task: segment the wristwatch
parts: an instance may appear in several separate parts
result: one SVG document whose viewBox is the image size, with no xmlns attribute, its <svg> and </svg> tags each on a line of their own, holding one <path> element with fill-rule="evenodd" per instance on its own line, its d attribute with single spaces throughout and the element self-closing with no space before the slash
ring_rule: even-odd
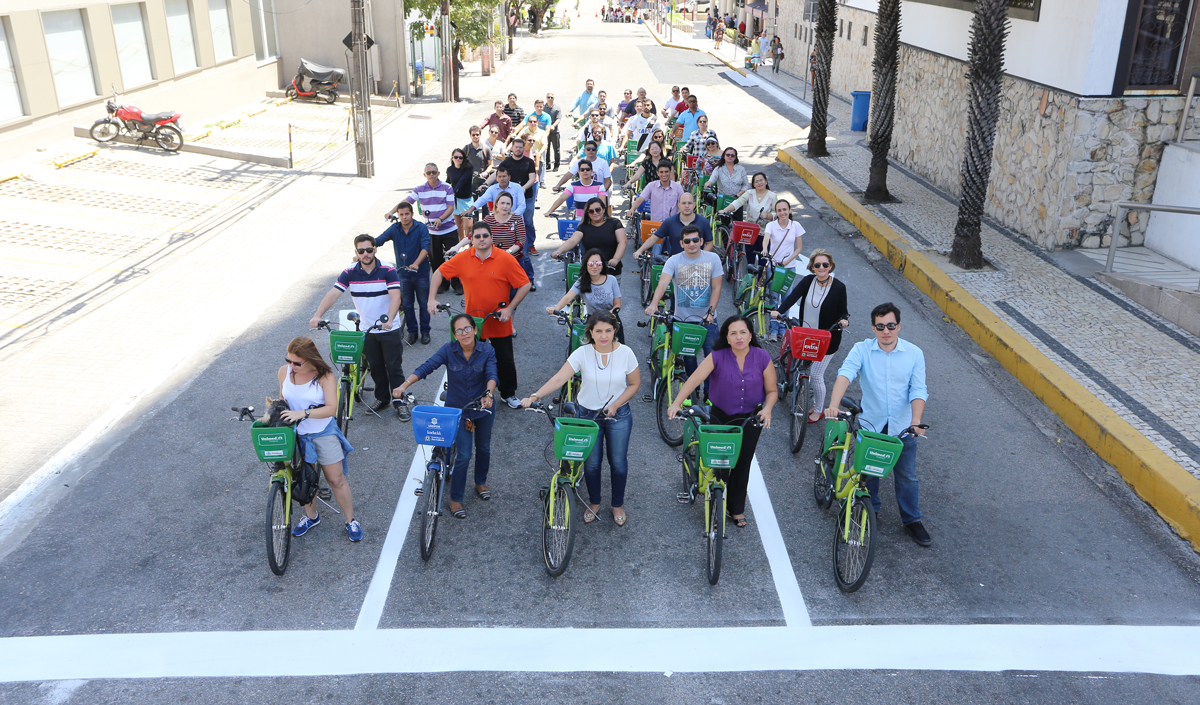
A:
<svg viewBox="0 0 1200 705">
<path fill-rule="evenodd" d="M 494 395 L 493 390 L 487 390 L 483 395 L 489 398 L 493 398 Z"/>
<path fill-rule="evenodd" d="M 535 393 L 531 394 L 530 396 L 531 400 L 536 401 L 541 398 L 539 394 L 535 392 Z"/>
<path fill-rule="evenodd" d="M 305 419 L 311 418 L 310 417 L 310 409 L 305 409 L 304 414 Z"/>
</svg>

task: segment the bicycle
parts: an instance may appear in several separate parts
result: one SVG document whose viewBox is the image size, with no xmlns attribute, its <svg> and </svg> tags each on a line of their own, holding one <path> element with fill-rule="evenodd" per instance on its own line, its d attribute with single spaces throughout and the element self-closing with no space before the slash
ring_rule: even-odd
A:
<svg viewBox="0 0 1200 705">
<path fill-rule="evenodd" d="M 330 354 L 333 365 L 342 365 L 341 374 L 338 383 L 337 410 L 335 420 L 342 435 L 348 438 L 350 422 L 353 418 L 354 405 L 356 401 L 362 402 L 361 394 L 365 391 L 374 391 L 374 387 L 366 387 L 365 383 L 369 370 L 367 360 L 361 355 L 366 334 L 381 329 L 383 324 L 387 322 L 388 317 L 385 313 L 365 332 L 360 331 L 360 315 L 356 312 L 349 312 L 346 317 L 355 324 L 355 331 L 332 330 L 330 321 L 321 320 L 313 330 L 328 330 L 330 338 Z M 364 405 L 372 414 L 379 415 L 368 405 Z"/>
<path fill-rule="evenodd" d="M 837 322 L 828 331 L 803 327 L 800 320 L 784 316 L 780 317 L 786 328 L 780 345 L 778 357 L 775 361 L 780 400 L 791 394 L 791 411 L 789 425 L 789 450 L 795 455 L 802 447 L 807 433 L 809 411 L 813 406 L 810 372 L 812 364 L 824 359 L 830 340 L 830 332 L 842 328 Z"/>
<path fill-rule="evenodd" d="M 539 499 L 543 505 L 542 536 L 542 553 L 546 571 L 552 577 L 559 577 L 567 569 L 573 549 L 575 526 L 572 515 L 572 495 L 596 521 L 600 520 L 579 494 L 579 485 L 583 477 L 584 462 L 596 444 L 600 425 L 594 420 L 573 418 L 574 404 L 564 404 L 562 409 L 573 416 L 551 416 L 553 408 L 541 403 L 533 403 L 527 410 L 545 414 L 554 428 L 553 444 L 555 463 L 550 483 L 539 490 Z"/>
<path fill-rule="evenodd" d="M 822 455 L 815 460 L 814 481 L 814 498 L 820 510 L 828 510 L 835 498 L 839 501 L 833 546 L 833 564 L 835 581 L 841 591 L 851 593 L 860 589 L 868 577 L 875 556 L 876 519 L 866 485 L 867 478 L 885 479 L 893 470 L 904 448 L 903 439 L 913 436 L 922 437 L 915 429 L 929 429 L 929 424 L 912 425 L 895 437 L 860 428 L 858 416 L 863 412 L 861 406 L 854 399 L 842 398 L 837 420 L 827 419 Z"/>
<path fill-rule="evenodd" d="M 768 267 L 765 263 L 757 265 L 745 264 L 746 274 L 739 282 L 734 298 L 734 303 L 751 322 L 756 333 L 765 337 L 768 333 L 768 323 L 770 319 L 768 314 L 767 293 L 774 271 L 774 267 Z M 769 350 L 774 358 L 778 358 L 778 349 Z"/>
<path fill-rule="evenodd" d="M 716 585 L 721 573 L 725 522 L 728 513 L 726 483 L 730 472 L 736 464 L 740 450 L 743 431 L 746 425 L 762 426 L 757 416 L 758 410 L 738 425 L 710 425 L 709 410 L 698 405 L 682 410 L 679 416 L 684 419 L 683 450 L 678 456 L 682 466 L 685 491 L 676 496 L 681 504 L 693 504 L 702 490 L 704 498 L 704 534 L 707 546 L 707 561 L 706 574 L 710 585 Z"/>
<path fill-rule="evenodd" d="M 320 480 L 321 472 L 315 464 L 304 461 L 300 442 L 293 425 L 280 421 L 279 412 L 287 409 L 287 404 L 277 400 L 264 416 L 254 417 L 254 407 L 232 407 L 232 411 L 238 414 L 237 421 L 251 420 L 251 438 L 257 457 L 272 469 L 268 484 L 265 531 L 268 564 L 272 573 L 282 577 L 288 565 L 292 535 L 291 510 L 293 501 L 302 506 L 309 504 L 316 498 L 337 514 L 342 513 L 327 503 L 321 496 Z"/>
<path fill-rule="evenodd" d="M 650 317 L 654 321 L 651 350 L 648 362 L 650 368 L 652 392 L 644 401 L 655 401 L 657 426 L 661 437 L 670 447 L 678 447 L 683 441 L 683 420 L 669 418 L 667 413 L 687 378 L 683 357 L 701 355 L 708 330 L 703 326 L 679 321 L 671 314 L 661 309 Z M 702 394 L 699 386 L 683 404 L 685 407 L 702 403 Z M 647 327 L 652 321 L 638 321 L 638 327 Z"/>
<path fill-rule="evenodd" d="M 729 254 L 727 260 L 729 265 L 726 269 L 726 282 L 742 282 L 747 272 L 746 268 L 751 258 L 755 254 L 752 249 L 756 244 L 760 236 L 761 228 L 758 224 L 741 221 L 732 221 L 732 214 L 723 214 L 720 218 L 723 226 L 727 222 L 723 219 L 728 217 L 729 237 Z"/>
<path fill-rule="evenodd" d="M 433 552 L 438 520 L 442 515 L 447 481 L 452 477 L 456 455 L 456 440 L 464 412 L 468 411 L 481 410 L 492 413 L 491 409 L 482 409 L 483 396 L 470 402 L 461 409 L 434 405 L 414 405 L 415 398 L 411 393 L 407 393 L 397 401 L 404 406 L 412 404 L 412 425 L 416 442 L 422 446 L 432 446 L 433 450 L 427 461 L 424 477 L 418 486 L 414 488 L 414 494 L 422 499 L 420 537 L 420 553 L 422 560 L 428 561 Z"/>
<path fill-rule="evenodd" d="M 667 258 L 662 255 L 653 255 L 652 251 L 647 251 L 638 256 L 640 285 L 640 298 L 642 307 L 648 306 L 651 298 L 657 286 L 658 279 Z M 665 301 L 672 292 L 673 282 L 664 295 Z"/>
<path fill-rule="evenodd" d="M 586 307 L 577 296 L 566 309 L 550 314 L 557 319 L 558 324 L 568 326 L 568 357 L 581 345 L 586 323 Z M 580 374 L 576 374 L 566 382 L 554 400 L 556 403 L 563 402 L 575 402 L 581 382 Z"/>
</svg>

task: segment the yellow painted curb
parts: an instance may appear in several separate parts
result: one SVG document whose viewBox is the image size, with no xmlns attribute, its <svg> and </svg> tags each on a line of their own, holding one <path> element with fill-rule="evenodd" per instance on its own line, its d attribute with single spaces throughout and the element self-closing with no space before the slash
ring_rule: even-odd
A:
<svg viewBox="0 0 1200 705">
<path fill-rule="evenodd" d="M 18 174 L 14 174 L 6 176 L 0 177 L 0 183 L 4 183 L 19 178 L 24 175 L 19 173 Z"/>
<path fill-rule="evenodd" d="M 99 149 L 98 148 L 91 151 L 77 155 L 61 161 L 54 162 L 55 166 L 60 169 L 68 165 L 86 158 L 91 157 L 98 153 Z"/>
<path fill-rule="evenodd" d="M 792 168 L 817 194 L 857 228 L 901 273 L 932 299 L 948 316 L 1065 422 L 1097 455 L 1114 466 L 1134 490 L 1158 512 L 1171 526 L 1200 553 L 1200 481 L 1189 473 L 963 288 L 881 219 L 850 196 L 804 156 L 792 149 L 779 149 L 777 159 Z"/>
</svg>

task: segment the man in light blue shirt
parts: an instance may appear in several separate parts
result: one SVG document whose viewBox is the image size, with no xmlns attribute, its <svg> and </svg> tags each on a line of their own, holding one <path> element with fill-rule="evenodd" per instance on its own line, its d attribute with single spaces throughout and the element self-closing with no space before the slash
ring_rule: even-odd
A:
<svg viewBox="0 0 1200 705">
<path fill-rule="evenodd" d="M 697 128 L 697 119 L 702 116 L 707 114 L 698 108 L 698 101 L 695 95 L 689 95 L 687 99 L 688 109 L 679 114 L 676 125 L 683 125 L 683 134 L 681 139 L 686 140 L 690 138 L 692 134 Z"/>
<path fill-rule="evenodd" d="M 911 427 L 916 435 L 924 435 L 924 430 L 919 428 L 928 396 L 923 352 L 916 345 L 900 339 L 900 311 L 893 303 L 885 303 L 875 307 L 870 314 L 875 338 L 856 343 L 842 364 L 832 391 L 830 406 L 825 413 L 826 418 L 836 418 L 841 401 L 851 382 L 858 376 L 862 392 L 862 413 L 858 416 L 863 428 L 897 437 Z M 921 522 L 916 471 L 917 438 L 903 438 L 904 448 L 893 471 L 896 495 L 902 522 L 916 543 L 922 546 L 930 546 L 931 538 Z M 881 505 L 879 497 L 879 479 L 871 478 L 866 482 L 874 510 L 878 515 Z"/>
<path fill-rule="evenodd" d="M 585 85 L 585 90 L 577 99 L 568 113 L 578 113 L 581 117 L 585 115 L 594 107 L 599 103 L 599 97 L 594 88 L 594 80 L 588 79 Z"/>
<path fill-rule="evenodd" d="M 494 202 L 496 196 L 503 191 L 512 195 L 514 201 L 512 211 L 516 214 L 522 214 L 526 206 L 523 187 L 510 182 L 510 177 L 507 167 L 501 166 L 496 169 L 496 183 L 487 188 L 481 197 L 475 201 L 463 215 L 471 215 L 474 211 L 490 202 Z"/>
</svg>

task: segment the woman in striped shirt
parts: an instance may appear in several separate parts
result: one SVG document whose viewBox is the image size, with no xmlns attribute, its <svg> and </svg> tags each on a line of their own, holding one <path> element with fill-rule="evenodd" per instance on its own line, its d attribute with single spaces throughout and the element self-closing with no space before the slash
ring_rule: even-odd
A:
<svg viewBox="0 0 1200 705">
<path fill-rule="evenodd" d="M 512 195 L 506 192 L 501 192 L 496 198 L 494 203 L 495 207 L 483 220 L 491 228 L 494 247 L 504 250 L 520 260 L 524 257 L 523 251 L 525 240 L 525 230 L 523 218 L 518 214 L 512 213 L 513 201 Z M 471 244 L 469 238 L 460 242 L 460 247 Z"/>
</svg>

